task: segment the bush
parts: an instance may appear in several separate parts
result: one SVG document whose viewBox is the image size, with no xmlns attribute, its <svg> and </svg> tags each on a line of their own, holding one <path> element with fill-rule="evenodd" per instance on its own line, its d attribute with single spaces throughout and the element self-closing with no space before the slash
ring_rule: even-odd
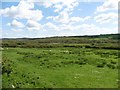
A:
<svg viewBox="0 0 120 90">
<path fill-rule="evenodd" d="M 113 60 L 111 60 L 111 64 L 117 64 L 117 62 Z"/>
<path fill-rule="evenodd" d="M 10 59 L 8 59 L 4 57 L 3 56 L 2 65 L 2 74 L 7 73 L 8 77 L 9 75 L 12 71 L 13 71 L 11 66 L 13 66 L 11 64 L 13 63 L 8 60 Z"/>
<path fill-rule="evenodd" d="M 103 67 L 106 65 L 103 63 L 98 63 L 97 66 L 98 67 L 102 68 Z"/>
<path fill-rule="evenodd" d="M 116 67 L 114 64 L 108 63 L 107 66 L 108 67 L 112 69 L 115 69 Z"/>
</svg>

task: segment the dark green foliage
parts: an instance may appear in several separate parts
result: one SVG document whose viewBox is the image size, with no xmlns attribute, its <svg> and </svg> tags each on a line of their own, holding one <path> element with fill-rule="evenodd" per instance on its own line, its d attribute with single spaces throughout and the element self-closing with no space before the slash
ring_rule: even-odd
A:
<svg viewBox="0 0 120 90">
<path fill-rule="evenodd" d="M 117 62 L 113 60 L 111 60 L 111 64 L 117 64 Z"/>
<path fill-rule="evenodd" d="M 105 65 L 105 63 L 99 63 L 98 62 L 97 67 L 99 67 L 103 68 Z"/>
<path fill-rule="evenodd" d="M 108 63 L 107 66 L 108 67 L 112 69 L 115 69 L 116 67 L 114 64 Z"/>
<path fill-rule="evenodd" d="M 13 70 L 12 69 L 12 64 L 13 64 L 10 60 L 5 57 L 3 57 L 2 60 L 2 74 L 6 73 L 8 75 L 8 77 Z"/>
<path fill-rule="evenodd" d="M 65 47 L 69 47 L 84 48 L 90 48 L 105 49 L 115 49 L 119 50 L 120 49 L 119 44 L 119 39 L 115 38 L 118 37 L 119 33 L 118 35 L 116 34 L 112 34 L 114 35 L 107 35 L 91 36 L 85 36 L 69 37 L 59 37 L 43 38 L 27 39 L 3 39 L 2 42 L 2 47 L 13 47 L 28 48 L 50 48 Z"/>
</svg>

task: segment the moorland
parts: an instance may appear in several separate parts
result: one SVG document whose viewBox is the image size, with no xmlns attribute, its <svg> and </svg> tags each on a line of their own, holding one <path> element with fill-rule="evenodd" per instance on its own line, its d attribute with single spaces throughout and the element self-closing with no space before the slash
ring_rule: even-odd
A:
<svg viewBox="0 0 120 90">
<path fill-rule="evenodd" d="M 58 37 L 36 38 L 3 38 L 1 44 L 1 48 L 0 50 L 2 53 L 2 85 L 3 88 L 117 88 L 119 84 L 118 73 L 119 66 L 118 63 L 118 59 L 120 59 L 119 54 L 120 47 L 119 46 L 119 34 L 108 34 L 104 35 L 100 35 L 82 36 L 70 36 Z"/>
</svg>

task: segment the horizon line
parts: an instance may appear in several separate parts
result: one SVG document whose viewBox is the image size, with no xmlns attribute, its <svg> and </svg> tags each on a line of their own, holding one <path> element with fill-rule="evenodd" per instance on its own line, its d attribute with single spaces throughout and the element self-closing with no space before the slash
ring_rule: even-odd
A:
<svg viewBox="0 0 120 90">
<path fill-rule="evenodd" d="M 3 37 L 1 38 L 0 36 L 0 39 L 26 39 L 24 38 L 28 39 L 32 39 L 35 38 L 33 39 L 42 38 L 49 38 L 62 37 L 83 37 L 90 36 L 94 36 L 107 35 L 120 35 L 120 33 L 113 33 L 109 34 L 101 34 L 97 35 L 99 34 L 95 35 L 75 35 L 71 36 L 73 35 L 69 36 L 53 36 L 41 37 Z"/>
</svg>

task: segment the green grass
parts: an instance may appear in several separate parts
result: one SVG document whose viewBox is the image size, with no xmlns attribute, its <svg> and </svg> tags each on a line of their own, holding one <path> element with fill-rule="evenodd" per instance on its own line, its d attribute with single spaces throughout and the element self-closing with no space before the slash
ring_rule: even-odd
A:
<svg viewBox="0 0 120 90">
<path fill-rule="evenodd" d="M 69 48 L 64 48 L 60 47 L 62 48 L 8 48 L 4 48 L 3 53 L 3 67 L 2 82 L 3 88 L 13 88 L 12 85 L 16 88 L 117 88 L 118 86 L 118 57 L 117 55 L 118 51 L 116 50 L 93 49 L 79 48 L 73 48 L 67 47 Z"/>
</svg>

